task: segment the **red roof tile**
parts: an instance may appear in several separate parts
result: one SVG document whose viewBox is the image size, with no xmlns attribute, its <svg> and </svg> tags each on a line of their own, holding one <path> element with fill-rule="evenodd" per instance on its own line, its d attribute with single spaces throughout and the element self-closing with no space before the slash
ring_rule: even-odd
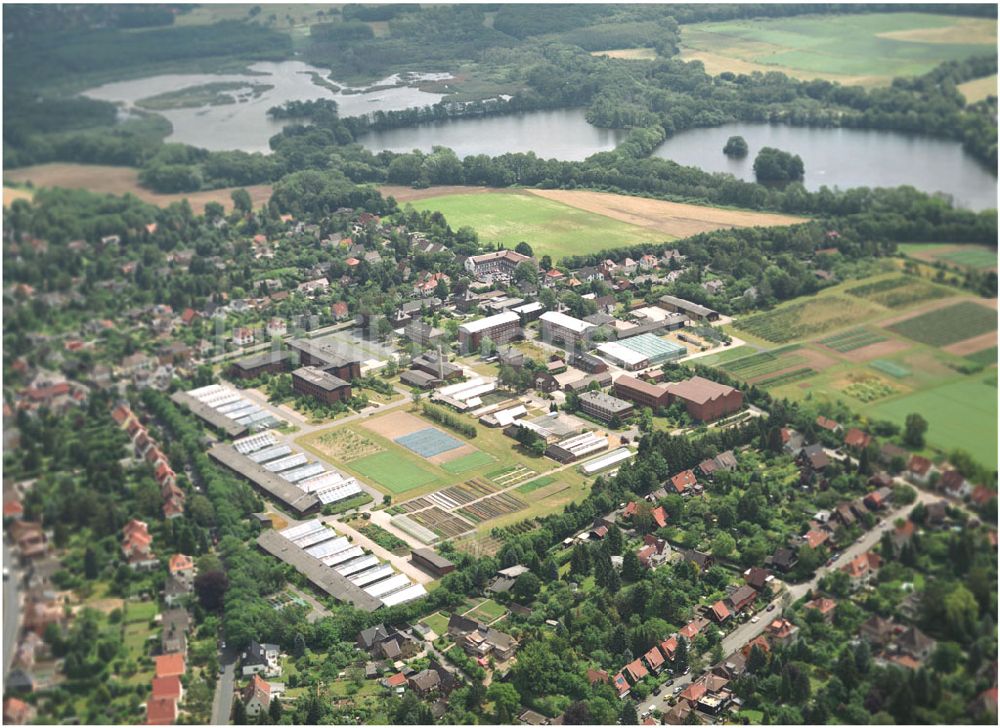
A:
<svg viewBox="0 0 1000 728">
<path fill-rule="evenodd" d="M 184 655 L 180 653 L 172 653 L 155 657 L 155 671 L 157 677 L 168 677 L 174 675 L 178 676 L 184 675 L 186 671 Z"/>
</svg>

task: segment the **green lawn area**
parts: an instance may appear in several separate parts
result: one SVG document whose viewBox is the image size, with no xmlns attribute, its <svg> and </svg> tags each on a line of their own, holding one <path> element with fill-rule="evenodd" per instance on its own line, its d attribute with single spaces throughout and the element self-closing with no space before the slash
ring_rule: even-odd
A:
<svg viewBox="0 0 1000 728">
<path fill-rule="evenodd" d="M 436 478 L 435 474 L 411 463 L 399 459 L 394 453 L 382 452 L 350 462 L 349 468 L 354 470 L 384 486 L 394 493 L 401 493 L 433 482 Z"/>
<path fill-rule="evenodd" d="M 460 473 L 475 469 L 494 462 L 494 458 L 488 454 L 480 451 L 461 457 L 440 465 L 443 469 L 451 473 Z"/>
<path fill-rule="evenodd" d="M 155 602 L 131 602 L 126 602 L 125 619 L 125 623 L 142 622 L 148 622 L 157 614 L 158 608 Z"/>
<path fill-rule="evenodd" d="M 555 261 L 565 255 L 581 255 L 615 247 L 668 239 L 662 234 L 520 191 L 444 195 L 426 198 L 413 204 L 421 209 L 440 211 L 453 229 L 469 225 L 477 230 L 481 241 L 488 243 L 500 242 L 510 248 L 524 240 L 531 245 L 535 256 L 550 254 Z"/>
<path fill-rule="evenodd" d="M 517 491 L 521 493 L 529 493 L 552 483 L 556 479 L 552 476 L 543 476 L 522 485 L 517 488 Z"/>
<path fill-rule="evenodd" d="M 507 609 L 493 600 L 489 599 L 479 605 L 470 616 L 484 622 L 491 622 L 507 613 Z"/>
<path fill-rule="evenodd" d="M 937 256 L 939 259 L 959 265 L 965 266 L 978 269 L 985 269 L 992 268 L 997 266 L 997 255 L 995 251 L 989 251 L 984 249 L 974 248 L 975 249 L 963 250 L 947 253 L 943 253 Z"/>
<path fill-rule="evenodd" d="M 966 356 L 965 358 L 976 363 L 981 364 L 985 366 L 989 366 L 997 363 L 998 359 L 998 346 L 994 346 Z"/>
<path fill-rule="evenodd" d="M 426 624 L 439 636 L 447 634 L 449 619 L 449 617 L 439 612 L 437 612 L 422 620 Z"/>
<path fill-rule="evenodd" d="M 700 23 L 684 26 L 681 45 L 684 50 L 708 53 L 718 57 L 717 63 L 722 64 L 729 58 L 733 63 L 731 70 L 740 71 L 740 63 L 765 65 L 801 78 L 815 74 L 826 77 L 839 77 L 846 83 L 885 84 L 893 77 L 922 75 L 943 62 L 996 52 L 996 20 L 965 18 L 935 14 L 902 12 L 831 15 L 809 15 L 781 18 Z"/>
<path fill-rule="evenodd" d="M 872 407 L 869 413 L 874 417 L 887 419 L 903 425 L 908 414 L 917 412 L 927 419 L 929 426 L 926 436 L 927 442 L 945 449 L 961 448 L 972 454 L 980 463 L 989 468 L 997 468 L 997 390 L 995 385 L 988 384 L 985 376 L 950 383 L 918 392 Z"/>
</svg>

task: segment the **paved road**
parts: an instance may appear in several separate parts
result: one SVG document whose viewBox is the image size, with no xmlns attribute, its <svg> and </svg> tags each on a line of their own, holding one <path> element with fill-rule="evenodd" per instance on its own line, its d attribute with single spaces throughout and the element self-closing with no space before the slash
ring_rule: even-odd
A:
<svg viewBox="0 0 1000 728">
<path fill-rule="evenodd" d="M 18 581 L 20 574 L 8 545 L 4 542 L 2 552 L 2 567 L 9 572 L 9 576 L 3 582 L 3 646 L 4 676 L 9 671 L 14 656 L 21 614 L 21 607 Z"/>
<path fill-rule="evenodd" d="M 917 498 L 913 504 L 888 511 L 884 516 L 881 524 L 867 533 L 858 541 L 853 543 L 840 554 L 832 564 L 821 566 L 810 581 L 799 584 L 787 585 L 770 604 L 759 609 L 760 620 L 756 624 L 748 621 L 722 639 L 723 654 L 728 656 L 765 631 L 769 622 L 782 613 L 787 593 L 787 603 L 792 603 L 803 597 L 808 591 L 816 589 L 822 577 L 843 565 L 859 555 L 872 549 L 879 541 L 883 532 L 892 525 L 897 518 L 906 518 L 918 503 L 930 504 L 941 499 L 939 495 L 918 490 Z M 671 688 L 664 688 L 659 696 L 651 696 L 635 708 L 639 714 L 658 708 L 664 712 L 669 709 L 667 701 L 677 686 L 684 687 L 699 676 L 692 673 L 676 678 Z M 767 611 L 769 605 L 774 607 L 771 611 Z"/>
<path fill-rule="evenodd" d="M 212 725 L 227 725 L 230 721 L 235 685 L 235 672 L 238 655 L 237 651 L 230 647 L 219 652 L 219 665 L 223 668 L 223 672 L 218 677 L 212 710 Z"/>
</svg>

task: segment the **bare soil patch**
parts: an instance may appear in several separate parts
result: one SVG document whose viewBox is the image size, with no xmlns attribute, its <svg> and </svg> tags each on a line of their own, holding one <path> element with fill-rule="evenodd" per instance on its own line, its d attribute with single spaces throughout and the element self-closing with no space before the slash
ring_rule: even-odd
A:
<svg viewBox="0 0 1000 728">
<path fill-rule="evenodd" d="M 431 426 L 429 423 L 411 414 L 404 412 L 395 412 L 388 415 L 364 421 L 362 426 L 388 439 L 392 440 Z"/>
<path fill-rule="evenodd" d="M 886 340 L 888 341 L 879 342 L 840 354 L 842 357 L 851 362 L 857 363 L 866 361 L 877 358 L 883 358 L 909 348 L 911 344 L 905 342 L 893 340 Z"/>
<path fill-rule="evenodd" d="M 738 227 L 791 225 L 805 222 L 806 218 L 778 214 L 716 208 L 608 193 L 582 190 L 551 190 L 531 189 L 530 193 L 590 212 L 680 238 L 723 228 Z"/>
<path fill-rule="evenodd" d="M 99 165 L 52 163 L 4 171 L 4 179 L 20 183 L 31 182 L 36 188 L 57 187 L 76 189 L 86 189 L 92 192 L 117 195 L 132 194 L 144 201 L 162 207 L 186 199 L 196 213 L 201 214 L 208 202 L 217 202 L 229 210 L 233 207 L 231 195 L 236 188 L 226 188 L 189 193 L 167 194 L 157 193 L 139 186 L 139 172 L 136 168 Z M 244 188 L 250 195 L 255 207 L 266 203 L 270 198 L 272 189 L 270 185 L 253 185 Z M 7 205 L 7 193 L 5 188 L 4 204 Z"/>
<path fill-rule="evenodd" d="M 969 81 L 958 85 L 957 87 L 959 91 L 965 98 L 968 103 L 974 103 L 985 99 L 989 96 L 998 96 L 998 77 L 995 73 L 994 75 Z"/>
<path fill-rule="evenodd" d="M 802 80 L 820 79 L 834 81 L 847 85 L 856 85 L 869 87 L 887 84 L 887 78 L 879 76 L 857 75 L 848 75 L 800 70 L 785 67 L 768 65 L 706 51 L 685 48 L 680 52 L 679 59 L 686 62 L 698 60 L 703 63 L 706 73 L 714 76 L 726 72 L 749 75 L 755 72 L 765 73 L 778 71 L 788 76 Z"/>
<path fill-rule="evenodd" d="M 591 55 L 618 59 L 635 60 L 654 60 L 657 56 L 654 48 L 628 48 L 626 49 L 618 49 L 603 51 L 592 51 Z"/>
<path fill-rule="evenodd" d="M 964 356 L 970 354 L 989 348 L 997 346 L 998 340 L 998 331 L 993 331 L 987 333 L 945 346 L 944 350 L 955 355 Z"/>
<path fill-rule="evenodd" d="M 120 610 L 124 610 L 124 600 L 120 598 L 105 598 L 91 601 L 76 606 L 72 608 L 74 615 L 85 608 L 93 609 L 93 610 L 108 614 L 116 609 Z"/>
</svg>

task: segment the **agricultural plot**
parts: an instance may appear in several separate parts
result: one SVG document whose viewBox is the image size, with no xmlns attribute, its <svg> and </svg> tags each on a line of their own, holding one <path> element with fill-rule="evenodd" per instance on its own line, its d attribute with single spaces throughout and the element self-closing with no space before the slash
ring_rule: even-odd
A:
<svg viewBox="0 0 1000 728">
<path fill-rule="evenodd" d="M 830 330 L 859 323 L 870 317 L 872 310 L 869 304 L 858 300 L 835 296 L 823 296 L 788 304 L 769 312 L 759 313 L 733 323 L 736 328 L 759 338 L 776 343 L 785 343 L 823 333 Z"/>
<path fill-rule="evenodd" d="M 769 351 L 763 351 L 722 364 L 720 368 L 742 379 L 749 380 L 806 362 L 806 357 L 792 353 L 802 348 L 800 345 L 792 345 Z"/>
<path fill-rule="evenodd" d="M 682 26 L 682 60 L 699 59 L 712 64 L 711 73 L 730 71 L 735 73 L 774 70 L 802 79 L 826 78 L 848 84 L 888 85 L 893 77 L 921 75 L 943 62 L 996 52 L 996 20 L 915 13 L 867 13 L 835 15 L 808 15 L 785 18 L 743 20 L 693 24 Z"/>
<path fill-rule="evenodd" d="M 896 393 L 896 389 L 887 383 L 877 377 L 857 376 L 851 384 L 844 388 L 844 393 L 862 402 L 867 403 L 882 399 Z"/>
<path fill-rule="evenodd" d="M 382 452 L 384 448 L 370 439 L 347 427 L 324 432 L 315 433 L 302 439 L 304 443 L 308 443 L 322 455 L 331 460 L 343 462 L 349 462 Z"/>
<path fill-rule="evenodd" d="M 776 387 L 807 379 L 813 376 L 817 373 L 814 369 L 806 367 L 787 372 L 771 377 L 760 380 L 754 384 L 764 388 Z"/>
<path fill-rule="evenodd" d="M 530 479 L 537 475 L 537 472 L 523 465 L 519 465 L 490 473 L 486 476 L 495 483 L 502 489 L 507 488 Z"/>
<path fill-rule="evenodd" d="M 430 494 L 421 500 L 427 500 L 444 508 L 454 508 L 465 505 L 479 499 L 497 492 L 498 488 L 484 479 L 477 478 L 455 486 L 448 487 Z"/>
<path fill-rule="evenodd" d="M 908 256 L 922 261 L 933 262 L 939 262 L 977 270 L 997 269 L 997 250 L 986 246 L 965 244 L 905 243 L 898 246 L 899 251 Z"/>
<path fill-rule="evenodd" d="M 544 476 L 519 486 L 518 485 L 517 492 L 524 494 L 530 493 L 546 486 L 555 481 L 554 476 Z"/>
<path fill-rule="evenodd" d="M 890 375 L 896 378 L 901 378 L 909 376 L 912 374 L 911 370 L 897 363 L 887 360 L 877 359 L 869 363 L 871 367 L 879 371 Z"/>
<path fill-rule="evenodd" d="M 871 329 L 859 327 L 820 340 L 819 343 L 840 353 L 844 353 L 888 340 L 885 336 Z"/>
<path fill-rule="evenodd" d="M 939 347 L 949 345 L 993 331 L 997 329 L 996 311 L 972 302 L 962 302 L 954 305 L 927 312 L 904 320 L 888 326 L 888 329 L 917 342 Z"/>
<path fill-rule="evenodd" d="M 456 512 L 468 520 L 478 524 L 526 508 L 527 504 L 511 494 L 505 493 L 499 493 L 461 508 Z"/>
<path fill-rule="evenodd" d="M 453 542 L 457 551 L 477 556 L 493 556 L 497 554 L 502 547 L 504 542 L 492 535 L 478 533 L 469 536 L 457 539 Z"/>
<path fill-rule="evenodd" d="M 474 529 L 474 524 L 460 517 L 447 512 L 436 506 L 410 515 L 411 520 L 429 529 L 442 538 L 452 538 Z"/>
<path fill-rule="evenodd" d="M 921 302 L 951 296 L 952 292 L 945 288 L 930 283 L 921 279 L 905 276 L 886 279 L 848 289 L 846 293 L 866 299 L 890 308 L 901 308 Z"/>
<path fill-rule="evenodd" d="M 993 346 L 993 347 L 968 355 L 965 358 L 973 363 L 985 366 L 989 366 L 997 364 L 998 358 L 998 346 Z"/>
</svg>

